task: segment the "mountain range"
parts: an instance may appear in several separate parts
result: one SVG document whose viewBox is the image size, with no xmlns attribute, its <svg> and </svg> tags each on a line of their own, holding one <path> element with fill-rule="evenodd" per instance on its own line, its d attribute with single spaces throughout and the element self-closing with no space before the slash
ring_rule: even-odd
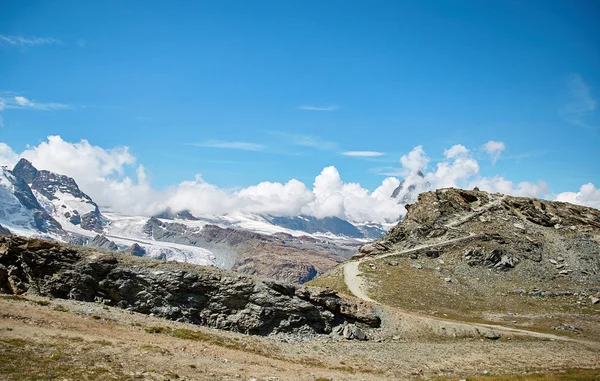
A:
<svg viewBox="0 0 600 381">
<path fill-rule="evenodd" d="M 21 159 L 13 169 L 2 167 L 0 173 L 0 229 L 19 235 L 42 238 L 114 251 L 128 251 L 136 255 L 203 265 L 211 265 L 292 282 L 305 282 L 348 258 L 365 241 L 378 238 L 386 233 L 386 228 L 378 224 L 355 224 L 337 217 L 318 218 L 311 216 L 280 216 L 239 213 L 221 216 L 195 216 L 188 210 L 174 211 L 168 209 L 153 216 L 129 216 L 104 210 L 88 195 L 80 189 L 74 178 L 44 170 L 39 170 L 25 159 Z"/>
</svg>

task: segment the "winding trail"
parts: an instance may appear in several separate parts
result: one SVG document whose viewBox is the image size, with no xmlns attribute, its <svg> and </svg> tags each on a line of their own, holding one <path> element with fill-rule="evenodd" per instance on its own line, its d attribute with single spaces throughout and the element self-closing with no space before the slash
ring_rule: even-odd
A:
<svg viewBox="0 0 600 381">
<path fill-rule="evenodd" d="M 453 244 L 459 242 L 480 237 L 483 235 L 473 233 L 469 233 L 469 235 L 424 245 L 422 245 L 412 248 L 374 256 L 366 256 L 359 259 L 346 262 L 343 266 L 344 281 L 348 289 L 358 298 L 374 304 L 383 305 L 383 304 L 369 297 L 365 290 L 365 282 L 359 267 L 362 262 L 368 261 L 372 261 L 384 258 L 414 252 L 425 249 Z M 415 318 L 419 320 L 436 324 L 442 323 L 449 324 L 462 328 L 479 328 L 501 332 L 517 334 L 536 338 L 565 341 L 583 343 L 581 344 L 600 346 L 597 342 L 586 341 L 558 335 L 548 334 L 500 325 L 459 321 L 430 316 L 411 312 L 385 305 L 386 308 L 393 310 L 409 318 Z M 493 207 L 499 205 L 507 196 L 503 196 L 485 206 L 474 211 L 468 215 L 443 225 L 447 228 L 452 229 L 482 214 Z"/>
</svg>

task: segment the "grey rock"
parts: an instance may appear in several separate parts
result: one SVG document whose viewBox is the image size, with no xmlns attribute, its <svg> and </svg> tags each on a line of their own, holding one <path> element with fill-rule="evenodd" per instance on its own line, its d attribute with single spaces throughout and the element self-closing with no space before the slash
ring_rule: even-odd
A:
<svg viewBox="0 0 600 381">
<path fill-rule="evenodd" d="M 487 331 L 484 336 L 486 339 L 493 340 L 497 340 L 501 338 L 501 335 L 498 333 L 494 331 Z"/>
<path fill-rule="evenodd" d="M 411 267 L 417 269 L 421 269 L 423 268 L 422 265 L 417 263 L 418 264 L 412 264 Z"/>
<path fill-rule="evenodd" d="M 350 340 L 358 340 L 363 341 L 367 340 L 367 337 L 364 331 L 358 327 L 354 324 L 349 324 L 345 326 L 344 326 L 342 335 L 345 339 Z"/>
<path fill-rule="evenodd" d="M 108 239 L 103 235 L 97 235 L 91 240 L 93 241 L 88 242 L 87 246 L 95 248 L 103 249 L 112 251 L 116 251 L 119 249 L 117 245 L 112 241 Z"/>
<path fill-rule="evenodd" d="M 600 299 L 595 297 L 590 297 L 590 300 L 592 304 L 596 304 L 600 303 Z"/>
<path fill-rule="evenodd" d="M 388 265 L 395 267 L 396 267 L 400 264 L 396 261 L 390 261 L 389 260 Z"/>
<path fill-rule="evenodd" d="M 10 230 L 9 230 L 1 225 L 0 226 L 0 235 L 11 235 L 11 234 Z"/>
<path fill-rule="evenodd" d="M 135 256 L 142 257 L 146 254 L 146 250 L 138 244 L 137 243 L 133 243 L 128 249 L 127 252 L 131 255 Z"/>
<path fill-rule="evenodd" d="M 162 264 L 142 258 L 121 262 L 121 253 L 108 254 L 90 253 L 47 241 L 10 236 L 0 236 L 0 280 L 0 287 L 15 293 L 29 292 L 90 302 L 103 298 L 110 305 L 145 314 L 152 314 L 163 318 L 251 334 L 264 335 L 293 332 L 306 332 L 316 334 L 329 334 L 335 326 L 353 324 L 357 329 L 351 328 L 348 334 L 358 339 L 362 337 L 359 325 L 379 327 L 382 322 L 374 311 L 343 300 L 334 291 L 311 287 L 303 287 L 271 281 L 266 282 L 238 273 L 207 267 L 170 263 Z M 1 268 L 12 269 L 2 272 Z"/>
</svg>

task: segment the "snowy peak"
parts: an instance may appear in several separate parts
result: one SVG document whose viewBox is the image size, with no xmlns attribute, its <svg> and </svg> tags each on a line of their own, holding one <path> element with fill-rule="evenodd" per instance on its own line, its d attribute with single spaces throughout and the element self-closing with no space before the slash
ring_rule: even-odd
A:
<svg viewBox="0 0 600 381">
<path fill-rule="evenodd" d="M 86 194 L 80 190 L 77 184 L 73 178 L 63 175 L 58 174 L 45 170 L 37 170 L 30 162 L 25 159 L 21 159 L 16 165 L 12 172 L 16 178 L 26 184 L 37 201 L 46 212 L 53 216 L 61 222 L 79 226 L 83 229 L 98 232 L 102 232 L 105 222 L 96 203 Z"/>
<path fill-rule="evenodd" d="M 30 188 L 22 179 L 18 178 L 9 170 L 5 167 L 0 167 L 0 220 L 4 226 L 9 228 L 14 231 L 27 231 L 47 233 L 49 232 L 58 233 L 62 231 L 61 225 L 44 210 L 34 195 Z"/>
<path fill-rule="evenodd" d="M 392 192 L 391 198 L 397 199 L 399 204 L 403 204 L 403 205 L 411 203 L 417 200 L 418 194 L 431 188 L 431 184 L 427 182 L 423 173 L 419 169 L 419 171 L 415 173 L 411 173 L 407 178 L 403 179 L 397 188 Z"/>
</svg>

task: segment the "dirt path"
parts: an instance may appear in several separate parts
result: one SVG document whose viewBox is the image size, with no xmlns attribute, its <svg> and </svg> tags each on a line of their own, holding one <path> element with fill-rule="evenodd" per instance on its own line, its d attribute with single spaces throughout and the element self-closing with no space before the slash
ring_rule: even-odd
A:
<svg viewBox="0 0 600 381">
<path fill-rule="evenodd" d="M 378 302 L 368 297 L 363 290 L 363 279 L 359 276 L 361 273 L 359 269 L 359 265 L 362 261 L 352 261 L 346 263 L 343 268 L 344 272 L 344 279 L 347 286 L 350 291 L 357 297 L 363 300 L 374 303 L 378 303 Z"/>
<path fill-rule="evenodd" d="M 361 275 L 362 274 L 359 267 L 361 263 L 409 253 L 431 248 L 448 245 L 459 242 L 479 237 L 480 236 L 471 232 L 468 236 L 456 238 L 444 241 L 419 246 L 412 248 L 371 257 L 363 257 L 358 260 L 346 262 L 343 267 L 344 281 L 349 290 L 357 297 L 370 303 L 381 304 L 381 303 L 369 297 L 365 290 L 365 282 Z M 458 328 L 467 329 L 477 328 L 521 335 L 543 339 L 577 342 L 582 344 L 598 346 L 598 343 L 575 339 L 558 335 L 548 334 L 531 331 L 499 325 L 479 323 L 461 322 L 447 319 L 428 316 L 397 309 L 386 305 L 386 308 L 393 310 L 407 318 L 419 319 L 432 325 L 438 325 L 441 323 L 450 324 Z M 447 223 L 444 227 L 451 228 L 460 225 L 493 207 L 500 204 L 506 196 L 494 201 L 487 205 L 474 211 L 470 214 L 452 222 Z"/>
</svg>

